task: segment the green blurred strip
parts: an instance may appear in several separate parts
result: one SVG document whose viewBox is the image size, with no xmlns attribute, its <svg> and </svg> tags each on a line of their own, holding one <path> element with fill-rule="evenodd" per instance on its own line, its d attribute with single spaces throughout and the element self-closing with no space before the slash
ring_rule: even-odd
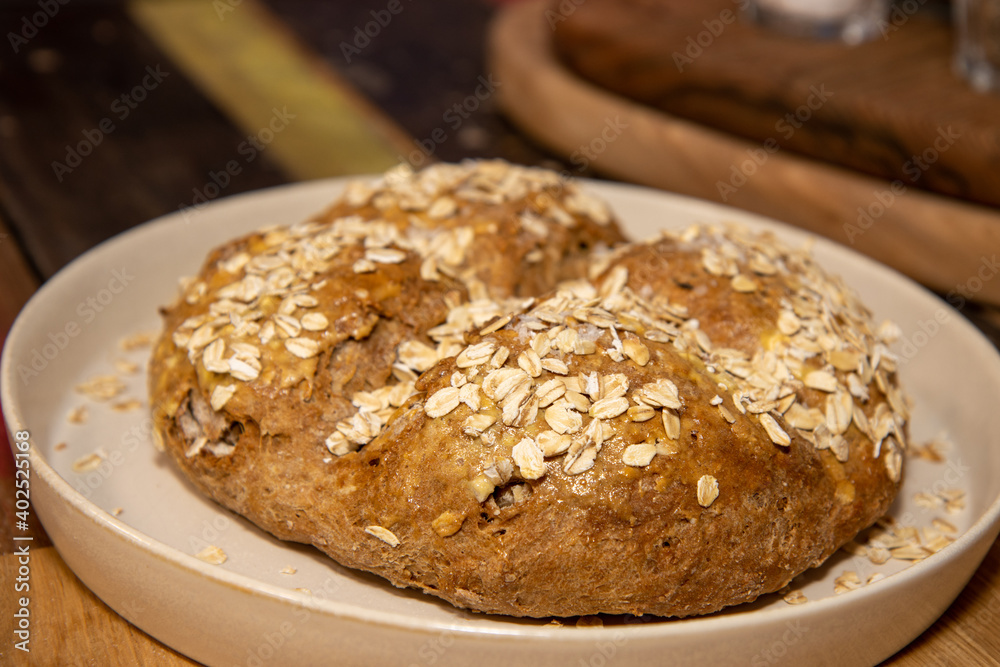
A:
<svg viewBox="0 0 1000 667">
<path fill-rule="evenodd" d="M 360 98 L 328 68 L 308 55 L 278 20 L 253 0 L 243 0 L 239 4 L 198 0 L 134 0 L 127 5 L 133 19 L 209 98 L 239 127 L 264 142 L 274 133 L 266 151 L 294 179 L 302 180 L 349 174 L 380 172 L 398 162 L 398 156 L 406 146 L 406 135 Z"/>
</svg>

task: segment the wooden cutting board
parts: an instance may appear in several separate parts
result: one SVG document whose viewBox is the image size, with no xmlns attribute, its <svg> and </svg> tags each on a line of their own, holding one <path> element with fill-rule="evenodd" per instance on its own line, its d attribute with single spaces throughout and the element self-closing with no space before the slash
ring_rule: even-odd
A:
<svg viewBox="0 0 1000 667">
<path fill-rule="evenodd" d="M 874 39 L 859 45 L 787 37 L 741 20 L 734 0 L 703 0 L 695 4 L 681 0 L 589 0 L 554 26 L 553 43 L 558 57 L 571 71 L 599 86 L 675 115 L 761 143 L 769 140 L 786 149 L 903 184 L 995 206 L 1000 204 L 1000 96 L 978 93 L 952 71 L 953 33 L 944 17 L 916 10 L 923 2 L 894 8 Z"/>
<path fill-rule="evenodd" d="M 968 298 L 1000 305 L 1000 280 L 992 258 L 1000 253 L 1000 209 L 924 190 L 910 182 L 877 177 L 798 153 L 778 143 L 756 141 L 635 101 L 586 80 L 567 68 L 556 56 L 552 33 L 563 24 L 559 7 L 543 1 L 512 4 L 499 12 L 492 27 L 489 44 L 491 67 L 499 81 L 498 100 L 510 118 L 539 142 L 568 157 L 582 171 L 588 166 L 617 178 L 729 204 L 794 224 L 849 246 L 903 272 L 957 301 Z M 797 95 L 809 98 L 809 85 L 822 86 L 822 79 L 800 72 Z M 596 0 L 581 4 L 561 3 L 576 8 L 569 18 Z M 779 120 L 786 111 L 783 107 L 773 110 Z M 941 154 L 955 154 L 957 143 Z M 651 60 L 651 72 L 663 70 Z M 871 116 L 879 116 L 873 98 Z"/>
</svg>

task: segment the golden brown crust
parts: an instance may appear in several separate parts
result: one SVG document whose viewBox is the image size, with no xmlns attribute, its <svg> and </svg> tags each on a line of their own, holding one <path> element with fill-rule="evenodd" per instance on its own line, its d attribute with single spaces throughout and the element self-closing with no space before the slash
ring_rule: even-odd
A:
<svg viewBox="0 0 1000 667">
<path fill-rule="evenodd" d="M 313 544 L 343 564 L 377 573 L 398 586 L 413 586 L 472 610 L 524 616 L 562 616 L 605 612 L 681 616 L 706 613 L 776 590 L 830 554 L 885 512 L 898 487 L 907 412 L 881 332 L 872 332 L 869 315 L 840 283 L 821 272 L 804 253 L 788 251 L 769 239 L 738 232 L 697 228 L 623 249 L 592 264 L 594 283 L 578 280 L 538 300 L 516 303 L 462 305 L 469 292 L 489 288 L 504 297 L 549 285 L 563 271 L 580 276 L 572 245 L 611 239 L 612 233 L 591 219 L 575 239 L 549 235 L 543 252 L 567 259 L 561 268 L 525 269 L 522 250 L 508 248 L 529 278 L 530 288 L 511 280 L 510 258 L 468 265 L 437 281 L 404 280 L 421 271 L 416 256 L 391 266 L 401 276 L 371 275 L 370 296 L 391 276 L 401 291 L 366 301 L 344 302 L 344 293 L 317 291 L 318 310 L 342 303 L 344 324 L 316 356 L 319 370 L 282 390 L 277 379 L 243 383 L 217 411 L 209 405 L 220 380 L 172 340 L 182 321 L 209 308 L 203 300 L 177 305 L 167 314 L 167 332 L 154 354 L 151 385 L 157 434 L 188 477 L 206 493 L 279 537 Z M 208 300 L 222 282 L 211 267 L 260 241 L 253 236 L 214 255 L 202 275 Z M 354 256 L 347 254 L 332 263 L 330 283 L 355 286 Z M 302 360 L 264 356 L 259 377 L 287 372 Z M 347 201 L 328 214 L 326 224 L 352 210 L 374 218 L 370 205 Z"/>
</svg>

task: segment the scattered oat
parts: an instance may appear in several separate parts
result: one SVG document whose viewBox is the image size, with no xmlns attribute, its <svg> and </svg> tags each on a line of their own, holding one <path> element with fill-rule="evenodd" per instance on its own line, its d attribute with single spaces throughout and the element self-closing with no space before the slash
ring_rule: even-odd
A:
<svg viewBox="0 0 1000 667">
<path fill-rule="evenodd" d="M 880 565 L 888 561 L 893 556 L 887 548 L 878 546 L 867 547 L 865 555 L 873 564 Z"/>
<path fill-rule="evenodd" d="M 126 389 L 126 385 L 115 375 L 101 375 L 93 378 L 75 387 L 76 391 L 98 401 L 105 401 L 115 397 L 122 393 Z"/>
<path fill-rule="evenodd" d="M 834 592 L 838 595 L 852 590 L 856 590 L 864 585 L 855 571 L 846 571 L 842 574 L 834 579 Z"/>
<path fill-rule="evenodd" d="M 491 368 L 498 369 L 503 366 L 509 357 L 510 351 L 508 347 L 504 346 L 500 346 L 491 358 L 489 364 Z"/>
<path fill-rule="evenodd" d="M 539 434 L 536 439 L 537 444 L 541 449 L 544 457 L 549 457 L 556 456 L 565 452 L 569 449 L 572 443 L 571 436 L 564 434 L 559 434 L 552 430 L 547 430 Z"/>
<path fill-rule="evenodd" d="M 319 346 L 317 342 L 310 338 L 299 337 L 297 338 L 290 338 L 285 341 L 285 348 L 295 356 L 304 359 L 308 359 L 315 356 L 319 353 Z"/>
<path fill-rule="evenodd" d="M 719 489 L 717 479 L 710 475 L 703 475 L 698 482 L 697 493 L 698 503 L 703 507 L 707 508 L 716 500 L 719 495 Z"/>
<path fill-rule="evenodd" d="M 783 600 L 788 604 L 793 605 L 799 605 L 808 602 L 808 598 L 799 590 L 791 590 L 783 596 Z"/>
<path fill-rule="evenodd" d="M 777 322 L 778 329 L 784 334 L 788 336 L 791 336 L 797 333 L 800 329 L 802 324 L 798 317 L 793 312 L 787 311 L 783 311 L 780 315 Z"/>
<path fill-rule="evenodd" d="M 638 393 L 638 398 L 643 402 L 654 407 L 664 407 L 674 409 L 680 408 L 682 404 L 680 400 L 678 390 L 675 384 L 671 381 L 667 379 L 660 379 L 655 382 L 647 384 L 640 389 Z"/>
<path fill-rule="evenodd" d="M 567 364 L 561 360 L 553 358 L 542 359 L 541 364 L 543 369 L 549 372 L 560 375 L 567 375 L 569 371 Z"/>
<path fill-rule="evenodd" d="M 327 329 L 329 325 L 328 319 L 322 313 L 306 313 L 300 320 L 302 328 L 308 331 L 323 331 Z"/>
<path fill-rule="evenodd" d="M 432 528 L 440 537 L 448 537 L 457 533 L 461 528 L 465 520 L 465 516 L 449 510 L 444 512 L 432 521 Z"/>
<path fill-rule="evenodd" d="M 650 353 L 648 347 L 641 342 L 634 334 L 627 334 L 622 342 L 624 355 L 640 366 L 646 366 L 650 359 Z"/>
<path fill-rule="evenodd" d="M 471 411 L 476 412 L 481 408 L 481 392 L 478 384 L 472 383 L 465 383 L 459 387 L 459 400 L 467 406 Z"/>
<path fill-rule="evenodd" d="M 718 407 L 720 413 L 725 420 L 730 424 L 734 424 L 736 421 L 735 417 L 725 406 L 720 404 Z"/>
<path fill-rule="evenodd" d="M 890 447 L 884 456 L 884 463 L 888 474 L 891 480 L 897 483 L 900 481 L 902 472 L 902 453 L 898 447 Z M 946 503 L 946 510 L 949 508 Z"/>
<path fill-rule="evenodd" d="M 675 441 L 679 439 L 680 435 L 680 421 L 679 416 L 669 410 L 662 410 L 662 420 L 667 438 Z"/>
<path fill-rule="evenodd" d="M 459 406 L 460 402 L 460 389 L 450 386 L 440 389 L 428 398 L 425 403 L 424 410 L 428 417 L 434 418 L 441 417 L 446 415 Z"/>
<path fill-rule="evenodd" d="M 364 532 L 379 539 L 392 547 L 398 546 L 400 542 L 398 538 L 390 531 L 382 526 L 373 525 L 365 528 Z"/>
<path fill-rule="evenodd" d="M 832 434 L 841 435 L 845 433 L 850 425 L 853 418 L 853 397 L 847 392 L 839 390 L 828 395 L 826 401 L 826 424 Z"/>
<path fill-rule="evenodd" d="M 579 451 L 574 454 L 573 443 L 564 458 L 563 470 L 568 475 L 577 475 L 587 471 L 593 467 L 599 448 L 595 446 L 584 447 Z M 596 419 L 591 423 L 596 423 Z"/>
<path fill-rule="evenodd" d="M 512 454 L 513 461 L 517 465 L 521 472 L 522 477 L 529 480 L 538 479 L 545 475 L 546 471 L 542 450 L 533 438 L 524 438 L 513 447 Z"/>
<path fill-rule="evenodd" d="M 496 344 L 492 341 L 486 341 L 466 347 L 456 358 L 455 362 L 457 367 L 461 369 L 468 368 L 486 363 L 495 352 L 497 348 Z"/>
<path fill-rule="evenodd" d="M 239 380 L 247 382 L 252 381 L 258 377 L 260 373 L 260 364 L 253 359 L 247 360 L 241 359 L 234 357 L 228 361 L 230 375 Z"/>
<path fill-rule="evenodd" d="M 534 350 L 529 348 L 519 355 L 517 361 L 519 367 L 527 373 L 531 378 L 538 378 L 542 371 L 541 360 L 539 356 Z"/>
<path fill-rule="evenodd" d="M 484 336 L 499 330 L 508 324 L 512 319 L 512 315 L 508 314 L 495 320 L 484 328 L 480 330 L 479 335 Z"/>
<path fill-rule="evenodd" d="M 917 458 L 939 463 L 946 460 L 946 452 L 952 447 L 952 443 L 946 434 L 942 433 L 922 445 L 911 445 L 908 454 Z"/>
<path fill-rule="evenodd" d="M 939 518 L 934 518 L 932 521 L 932 526 L 938 530 L 945 533 L 957 533 L 957 528 L 951 523 L 943 519 Z"/>
<path fill-rule="evenodd" d="M 791 438 L 780 426 L 774 418 L 770 414 L 762 413 L 757 417 L 773 443 L 783 447 L 788 447 L 791 443 Z"/>
<path fill-rule="evenodd" d="M 835 392 L 839 385 L 836 376 L 826 371 L 812 371 L 803 378 L 803 383 L 808 387 L 829 393 Z"/>
<path fill-rule="evenodd" d="M 656 411 L 650 406 L 642 404 L 644 405 L 636 405 L 629 407 L 626 413 L 630 420 L 636 422 L 644 422 L 649 420 L 656 416 Z"/>
<path fill-rule="evenodd" d="M 76 460 L 72 465 L 72 470 L 77 473 L 85 473 L 97 469 L 104 460 L 103 452 L 99 451 L 88 454 Z"/>
<path fill-rule="evenodd" d="M 405 341 L 397 347 L 397 357 L 400 362 L 408 367 L 420 372 L 427 370 L 436 363 L 438 359 L 438 355 L 435 349 L 419 341 L 414 341 Z"/>
<path fill-rule="evenodd" d="M 922 547 L 917 545 L 908 545 L 890 550 L 892 558 L 899 560 L 918 561 L 925 559 L 930 555 L 929 551 Z"/>
<path fill-rule="evenodd" d="M 343 433 L 336 431 L 325 439 L 325 445 L 329 452 L 337 456 L 343 456 L 358 449 L 359 443 L 351 442 Z"/>
<path fill-rule="evenodd" d="M 280 574 L 291 575 L 296 574 L 297 570 L 295 567 L 290 566 L 286 566 L 280 570 Z"/>
<path fill-rule="evenodd" d="M 113 516 L 120 516 L 123 512 L 124 511 L 122 507 L 114 507 L 112 511 Z"/>
<path fill-rule="evenodd" d="M 560 378 L 555 378 L 545 382 L 539 386 L 536 392 L 540 408 L 546 408 L 565 394 L 566 390 L 565 382 Z"/>
<path fill-rule="evenodd" d="M 362 274 L 374 272 L 377 268 L 374 262 L 366 258 L 362 258 L 355 262 L 352 267 L 353 273 Z"/>
<path fill-rule="evenodd" d="M 230 384 L 228 385 L 217 385 L 213 391 L 211 396 L 210 403 L 213 410 L 220 411 L 236 391 L 236 384 Z"/>
<path fill-rule="evenodd" d="M 134 374 L 138 372 L 140 367 L 139 364 L 122 359 L 118 359 L 114 361 L 115 368 L 119 373 L 128 374 Z"/>
<path fill-rule="evenodd" d="M 211 565 L 220 565 L 226 562 L 228 558 L 224 551 L 220 548 L 213 545 L 209 545 L 196 554 L 195 557 Z"/>
<path fill-rule="evenodd" d="M 751 278 L 743 274 L 738 274 L 731 279 L 731 286 L 735 291 L 743 293 L 752 293 L 758 289 L 757 283 Z"/>
<path fill-rule="evenodd" d="M 490 415 L 481 413 L 470 415 L 463 423 L 463 432 L 473 437 L 481 435 L 487 429 L 495 423 L 497 417 Z"/>
<path fill-rule="evenodd" d="M 612 419 L 626 412 L 629 407 L 628 399 L 623 396 L 609 398 L 603 398 L 593 403 L 590 408 L 589 413 L 591 417 L 599 419 Z"/>
<path fill-rule="evenodd" d="M 119 341 L 120 348 L 125 351 L 131 351 L 151 346 L 160 333 L 151 331 L 149 332 L 141 332 L 133 334 L 124 338 Z"/>
<path fill-rule="evenodd" d="M 54 451 L 61 451 L 65 450 L 68 446 L 66 442 L 60 442 L 54 446 Z"/>
<path fill-rule="evenodd" d="M 928 509 L 935 509 L 943 506 L 944 500 L 937 495 L 926 492 L 919 492 L 914 495 L 914 501 L 917 506 Z"/>
<path fill-rule="evenodd" d="M 557 403 L 546 409 L 544 414 L 544 418 L 548 425 L 557 433 L 562 434 L 575 433 L 581 429 L 583 423 L 581 414 L 569 406 L 560 404 L 558 401 Z"/>
<path fill-rule="evenodd" d="M 834 350 L 827 355 L 829 362 L 838 370 L 849 373 L 857 370 L 860 360 L 860 355 L 856 352 L 849 350 Z"/>
<path fill-rule="evenodd" d="M 370 248 L 366 250 L 365 259 L 371 262 L 385 264 L 397 264 L 403 262 L 406 258 L 406 252 L 395 248 Z"/>
<path fill-rule="evenodd" d="M 657 452 L 655 444 L 649 443 L 633 444 L 626 448 L 623 454 L 622 460 L 626 465 L 634 467 L 645 467 L 653 460 Z"/>
<path fill-rule="evenodd" d="M 567 385 L 567 390 L 564 396 L 564 402 L 573 409 L 581 413 L 588 413 L 591 404 L 589 399 L 580 392 L 571 390 Z"/>
<path fill-rule="evenodd" d="M 141 409 L 144 405 L 143 402 L 137 399 L 128 399 L 114 403 L 110 406 L 113 411 L 120 412 L 124 412 Z"/>
<path fill-rule="evenodd" d="M 813 408 L 808 409 L 800 404 L 796 403 L 789 407 L 783 416 L 785 421 L 790 427 L 807 431 L 812 431 L 818 426 L 824 422 L 824 414 L 817 409 Z"/>
</svg>

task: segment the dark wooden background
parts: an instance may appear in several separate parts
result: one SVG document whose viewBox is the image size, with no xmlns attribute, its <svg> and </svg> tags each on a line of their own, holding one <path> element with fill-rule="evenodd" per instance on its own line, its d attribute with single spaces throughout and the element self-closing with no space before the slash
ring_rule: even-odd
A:
<svg viewBox="0 0 1000 667">
<path fill-rule="evenodd" d="M 0 228 L 0 341 L 35 288 L 80 254 L 117 233 L 192 203 L 195 194 L 233 157 L 249 131 L 197 76 L 197 68 L 184 67 L 137 18 L 135 6 L 156 4 L 150 0 L 129 3 L 73 0 L 64 5 L 48 0 L 59 9 L 33 32 L 26 26 L 40 10 L 39 2 L 6 2 L 0 6 Z M 484 57 L 484 35 L 496 5 L 482 0 L 401 1 L 404 9 L 349 63 L 343 47 L 386 1 L 324 2 L 317 0 L 219 0 L 234 11 L 219 15 L 219 31 L 250 15 L 320 72 L 320 79 L 346 97 L 354 115 L 389 139 L 372 156 L 409 156 L 443 127 L 447 139 L 434 146 L 433 159 L 452 161 L 468 157 L 502 157 L 516 162 L 562 168 L 568 164 L 519 133 L 487 98 L 454 129 L 447 112 L 491 79 Z M 39 530 L 34 555 L 38 589 L 33 610 L 44 637 L 31 664 L 191 664 L 120 619 L 76 581 Z M 962 625 L 997 593 L 997 547 L 990 559 L 948 617 L 894 660 L 894 664 L 957 664 L 951 660 L 986 660 L 1000 665 Z M 299 174 L 287 157 L 266 149 L 232 178 L 222 193 L 226 196 L 296 180 Z M 0 545 L 4 619 L 10 602 L 9 578 L 16 568 L 11 552 L 12 478 L 10 452 L 0 447 Z M 1000 320 L 993 309 L 973 305 L 963 312 L 1000 343 Z M 310 160 L 330 155 L 331 175 L 350 172 L 352 157 L 318 141 Z M 101 141 L 69 171 L 68 153 L 90 137 Z M 145 79 L 152 84 L 132 109 L 121 98 Z M 0 662 L 11 659 L 9 633 L 0 633 Z M 222 62 L 228 54 L 220 49 L 216 57 Z"/>
</svg>

